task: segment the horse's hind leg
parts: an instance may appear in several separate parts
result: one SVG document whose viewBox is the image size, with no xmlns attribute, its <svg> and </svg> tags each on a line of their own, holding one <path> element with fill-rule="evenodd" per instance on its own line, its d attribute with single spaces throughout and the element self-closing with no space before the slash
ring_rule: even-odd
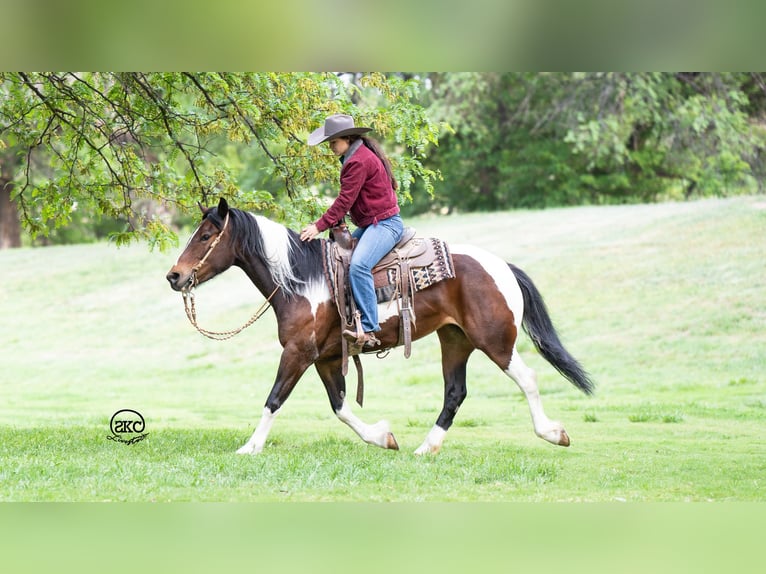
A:
<svg viewBox="0 0 766 574">
<path fill-rule="evenodd" d="M 504 372 L 514 380 L 525 395 L 528 403 L 536 435 L 554 444 L 562 446 L 569 446 L 570 442 L 569 438 L 561 423 L 549 419 L 543 409 L 539 393 L 535 372 L 524 363 L 514 346 L 510 361 Z"/>
<path fill-rule="evenodd" d="M 398 450 L 398 445 L 393 435 L 390 431 L 390 424 L 384 420 L 372 425 L 365 423 L 353 414 L 345 398 L 345 378 L 342 373 L 341 360 L 318 361 L 315 365 L 318 373 L 324 384 L 333 410 L 338 418 L 353 430 L 366 442 L 384 448 Z"/>
<path fill-rule="evenodd" d="M 440 449 L 447 431 L 452 424 L 455 416 L 467 393 L 466 384 L 466 371 L 467 361 L 474 347 L 459 327 L 452 325 L 447 325 L 437 331 L 441 343 L 442 367 L 444 382 L 444 401 L 442 410 L 436 422 L 415 454 L 420 455 L 430 453 L 437 453 Z"/>
</svg>

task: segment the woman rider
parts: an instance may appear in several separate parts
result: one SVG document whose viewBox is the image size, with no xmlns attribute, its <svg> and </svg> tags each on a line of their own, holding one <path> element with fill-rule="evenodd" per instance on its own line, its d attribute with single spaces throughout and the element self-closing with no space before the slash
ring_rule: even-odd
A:
<svg viewBox="0 0 766 574">
<path fill-rule="evenodd" d="M 327 116 L 324 124 L 309 135 L 308 144 L 312 146 L 328 142 L 333 153 L 340 158 L 342 166 L 340 174 L 340 191 L 338 196 L 327 210 L 318 220 L 302 229 L 300 236 L 303 241 L 311 240 L 320 233 L 338 224 L 348 213 L 357 228 L 351 235 L 358 239 L 350 261 L 349 278 L 354 299 L 360 312 L 363 335 L 358 338 L 354 330 L 345 330 L 342 335 L 358 347 L 373 348 L 381 343 L 374 335 L 381 329 L 378 320 L 377 303 L 371 270 L 397 243 L 402 236 L 403 228 L 396 190 L 398 186 L 392 172 L 390 162 L 375 141 L 362 135 L 372 129 L 365 127 L 355 127 L 353 117 L 343 114 Z"/>
</svg>

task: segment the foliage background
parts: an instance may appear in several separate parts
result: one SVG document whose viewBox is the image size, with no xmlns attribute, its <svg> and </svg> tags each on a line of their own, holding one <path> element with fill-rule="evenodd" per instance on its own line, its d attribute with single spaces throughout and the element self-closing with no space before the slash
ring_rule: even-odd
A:
<svg viewBox="0 0 766 574">
<path fill-rule="evenodd" d="M 176 232 L 199 202 L 208 206 L 223 195 L 241 208 L 262 211 L 297 228 L 317 218 L 336 194 L 339 164 L 325 146 L 307 147 L 306 135 L 332 113 L 352 113 L 359 125 L 371 126 L 391 157 L 405 215 L 434 211 L 445 213 L 553 206 L 648 202 L 762 192 L 766 160 L 766 74 L 755 72 L 731 73 L 503 73 L 495 72 L 387 73 L 18 73 L 0 73 L 0 166 L 4 175 L 0 201 L 0 229 L 4 245 L 19 244 L 19 238 L 7 238 L 17 210 L 22 224 L 35 240 L 45 243 L 75 242 L 108 236 L 120 244 L 139 238 L 163 249 L 177 242 Z"/>
<path fill-rule="evenodd" d="M 177 240 L 171 227 L 173 214 L 192 212 L 197 201 L 209 206 L 218 196 L 226 196 L 241 208 L 264 211 L 287 221 L 319 217 L 324 203 L 318 200 L 322 185 L 337 177 L 338 163 L 325 146 L 310 147 L 305 144 L 306 135 L 332 113 L 352 112 L 359 125 L 368 125 L 400 148 L 393 161 L 403 197 L 408 197 L 411 184 L 417 177 L 429 192 L 435 174 L 421 164 L 427 142 L 436 142 L 437 127 L 428 120 L 422 107 L 412 102 L 420 86 L 416 80 L 379 74 L 343 75 L 320 73 L 0 73 L 0 159 L 8 176 L 1 189 L 17 206 L 22 225 L 35 237 L 73 223 L 76 217 L 82 225 L 94 219 L 124 219 L 125 229 L 110 234 L 118 245 L 139 237 L 163 248 Z"/>
<path fill-rule="evenodd" d="M 546 207 L 566 205 L 631 203 L 762 191 L 766 141 L 766 82 L 760 73 L 731 74 L 709 73 L 445 73 L 428 75 L 434 89 L 427 91 L 429 113 L 453 128 L 443 134 L 438 147 L 429 154 L 429 165 L 441 170 L 445 180 L 438 185 L 435 202 L 421 193 L 422 209 L 440 204 L 449 210 L 491 210 L 512 207 Z"/>
</svg>

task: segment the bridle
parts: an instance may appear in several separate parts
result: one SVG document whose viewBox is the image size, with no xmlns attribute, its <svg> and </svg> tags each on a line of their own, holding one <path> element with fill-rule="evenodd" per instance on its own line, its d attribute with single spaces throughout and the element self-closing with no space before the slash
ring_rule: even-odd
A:
<svg viewBox="0 0 766 574">
<path fill-rule="evenodd" d="M 220 242 L 227 228 L 229 220 L 229 212 L 227 212 L 220 232 L 210 245 L 204 255 L 196 265 L 192 268 L 192 272 L 189 280 L 187 284 L 191 290 L 197 285 L 197 273 L 204 264 L 215 248 Z"/>
<path fill-rule="evenodd" d="M 200 260 L 192 269 L 191 275 L 185 286 L 181 289 L 186 315 L 192 325 L 203 335 L 211 339 L 218 340 L 226 340 L 235 336 L 256 322 L 266 311 L 270 305 L 270 301 L 279 289 L 278 284 L 267 299 L 248 321 L 242 326 L 233 330 L 221 332 L 216 332 L 207 330 L 200 327 L 197 321 L 195 303 L 194 288 L 198 285 L 197 273 L 205 263 L 215 248 L 220 242 L 227 228 L 229 220 L 229 213 L 227 212 L 220 232 L 210 245 L 204 255 Z"/>
</svg>

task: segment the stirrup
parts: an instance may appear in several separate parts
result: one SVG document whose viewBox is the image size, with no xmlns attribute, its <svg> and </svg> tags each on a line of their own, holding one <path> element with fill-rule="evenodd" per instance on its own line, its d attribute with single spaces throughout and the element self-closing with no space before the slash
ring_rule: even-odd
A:
<svg viewBox="0 0 766 574">
<path fill-rule="evenodd" d="M 365 334 L 365 340 L 363 346 L 369 348 L 373 348 L 380 345 L 381 341 L 374 335 L 375 334 L 371 332 Z"/>
<path fill-rule="evenodd" d="M 379 339 L 372 332 L 359 334 L 353 330 L 347 329 L 342 332 L 343 336 L 348 342 L 356 347 L 363 348 L 373 348 L 381 343 Z"/>
</svg>

